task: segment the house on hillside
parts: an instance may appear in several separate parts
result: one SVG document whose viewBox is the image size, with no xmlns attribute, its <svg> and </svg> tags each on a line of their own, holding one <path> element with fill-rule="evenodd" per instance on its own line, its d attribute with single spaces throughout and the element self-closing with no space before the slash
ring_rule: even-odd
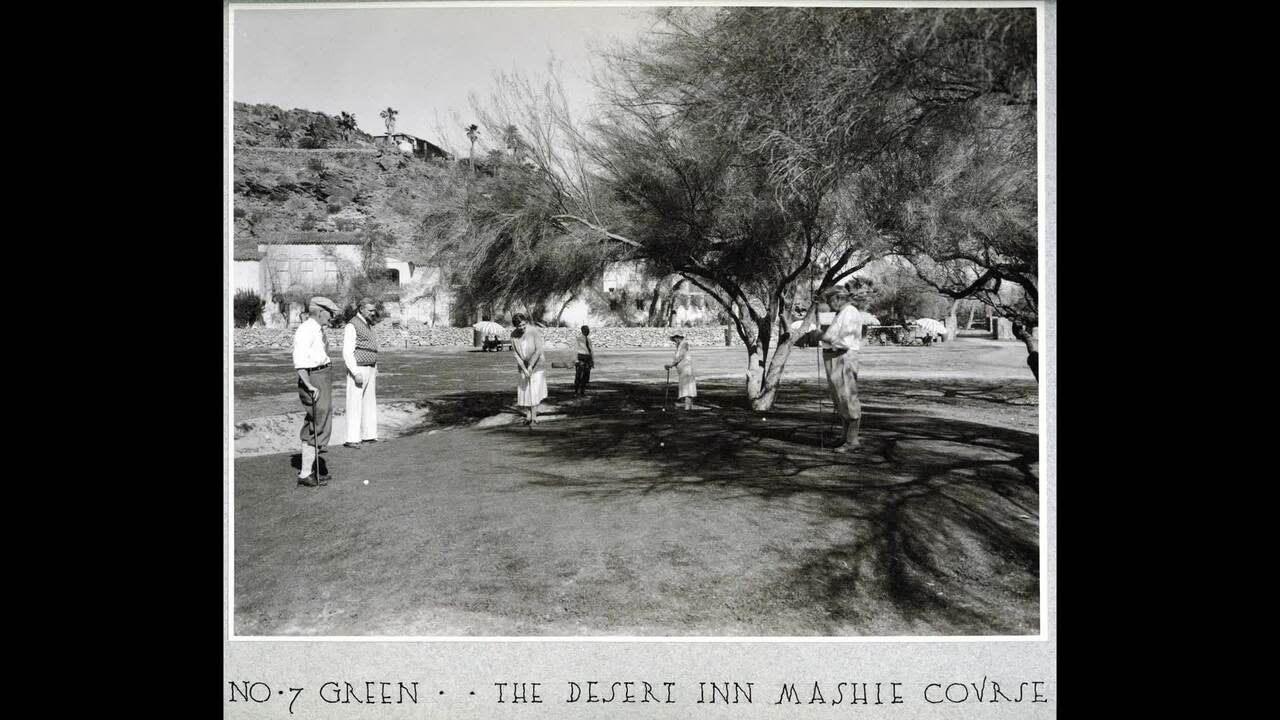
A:
<svg viewBox="0 0 1280 720">
<path fill-rule="evenodd" d="M 403 151 L 424 159 L 450 159 L 451 155 L 442 148 L 424 139 L 405 133 L 395 133 L 390 135 L 384 134 L 373 136 L 374 142 L 379 145 L 398 147 Z"/>
</svg>

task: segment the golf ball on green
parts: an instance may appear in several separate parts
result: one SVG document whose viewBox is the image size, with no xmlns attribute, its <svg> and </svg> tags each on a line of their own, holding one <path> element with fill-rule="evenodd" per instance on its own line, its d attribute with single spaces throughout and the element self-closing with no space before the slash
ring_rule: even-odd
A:
<svg viewBox="0 0 1280 720">
<path fill-rule="evenodd" d="M 367 479 L 363 481 L 364 486 L 369 484 L 369 481 Z"/>
</svg>

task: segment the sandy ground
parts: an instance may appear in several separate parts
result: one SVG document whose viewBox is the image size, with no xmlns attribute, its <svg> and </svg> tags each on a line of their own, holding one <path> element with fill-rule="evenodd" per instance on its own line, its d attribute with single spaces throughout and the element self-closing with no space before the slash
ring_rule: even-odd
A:
<svg viewBox="0 0 1280 720">
<path fill-rule="evenodd" d="M 663 412 L 661 364 L 670 353 L 637 351 L 603 357 L 594 394 L 582 400 L 570 394 L 571 369 L 552 376 L 548 421 L 532 429 L 513 423 L 510 357 L 459 352 L 389 354 L 388 409 L 405 412 L 407 435 L 358 450 L 336 447 L 325 456 L 334 481 L 319 490 L 296 487 L 290 453 L 239 457 L 234 464 L 235 631 L 239 634 L 384 635 L 840 635 L 1029 634 L 1039 625 L 1037 390 L 1017 345 L 965 339 L 941 348 L 873 348 L 863 356 L 864 451 L 848 457 L 829 452 L 835 431 L 812 357 L 796 357 L 789 382 L 770 414 L 749 412 L 741 389 L 741 348 L 699 351 L 699 410 Z M 288 379 L 287 358 L 264 354 L 236 364 L 237 410 L 286 408 L 276 389 Z"/>
</svg>

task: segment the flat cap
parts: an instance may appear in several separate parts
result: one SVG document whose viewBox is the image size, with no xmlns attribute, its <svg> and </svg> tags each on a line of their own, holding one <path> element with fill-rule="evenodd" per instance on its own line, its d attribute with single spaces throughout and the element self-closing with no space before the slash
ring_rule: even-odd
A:
<svg viewBox="0 0 1280 720">
<path fill-rule="evenodd" d="M 332 313 L 337 314 L 339 310 L 336 304 L 328 298 L 323 296 L 315 296 L 310 298 L 308 306 L 317 306 L 327 310 Z"/>
</svg>

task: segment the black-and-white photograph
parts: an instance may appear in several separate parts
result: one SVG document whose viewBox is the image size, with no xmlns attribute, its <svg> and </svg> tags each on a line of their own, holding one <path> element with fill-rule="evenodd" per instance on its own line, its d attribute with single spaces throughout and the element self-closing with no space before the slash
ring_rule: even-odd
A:
<svg viewBox="0 0 1280 720">
<path fill-rule="evenodd" d="M 231 638 L 1032 638 L 1046 634 L 1044 435 L 1041 292 L 1054 279 L 1045 273 L 1041 12 L 1038 3 L 671 5 L 426 3 L 231 5 L 228 35 L 226 301 L 229 322 L 228 590 Z"/>
</svg>

